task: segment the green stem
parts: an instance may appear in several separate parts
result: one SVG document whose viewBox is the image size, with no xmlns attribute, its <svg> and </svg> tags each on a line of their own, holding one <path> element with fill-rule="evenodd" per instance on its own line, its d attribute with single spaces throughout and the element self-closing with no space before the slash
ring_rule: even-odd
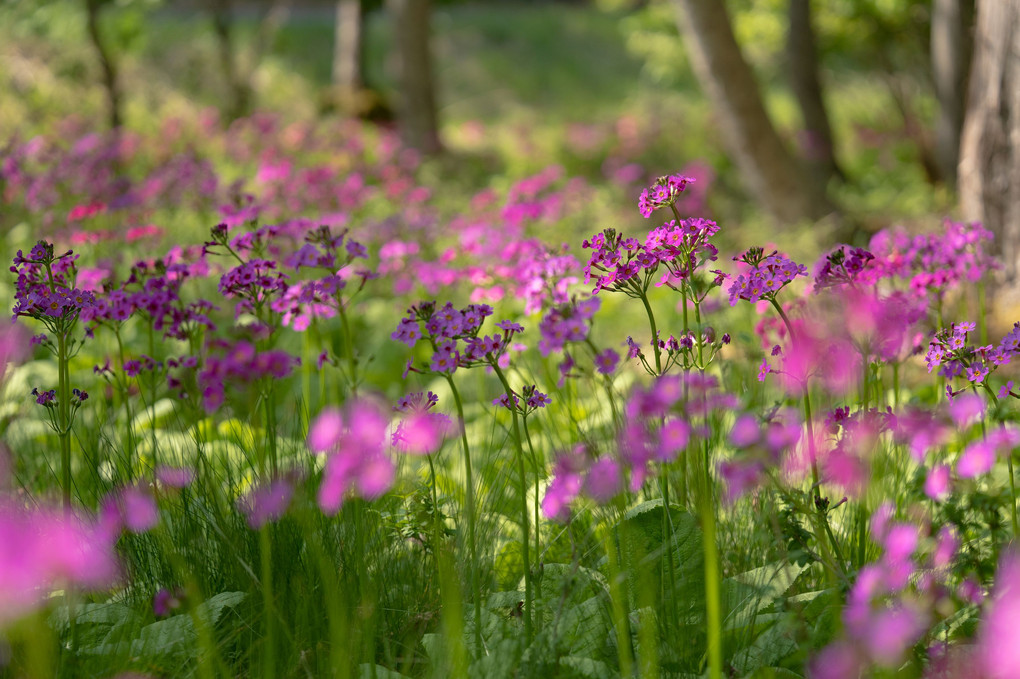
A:
<svg viewBox="0 0 1020 679">
<path fill-rule="evenodd" d="M 492 361 L 491 365 L 503 385 L 510 407 L 513 425 L 513 436 L 518 458 L 518 470 L 521 487 L 521 541 L 523 553 L 525 588 L 525 608 L 523 612 L 526 645 L 530 645 L 532 637 L 533 594 L 532 577 L 530 559 L 530 525 L 527 500 L 527 482 L 524 464 L 524 456 L 517 410 L 515 406 L 514 394 L 503 372 L 496 361 Z"/>
<path fill-rule="evenodd" d="M 984 278 L 977 283 L 978 299 L 978 318 L 979 334 L 982 345 L 987 345 L 987 337 L 986 288 Z"/>
<path fill-rule="evenodd" d="M 356 396 L 358 383 L 357 378 L 357 367 L 353 349 L 352 336 L 343 301 L 338 294 L 338 305 L 344 337 L 344 352 L 348 363 L 351 394 Z"/>
<path fill-rule="evenodd" d="M 268 444 L 271 476 L 275 479 L 278 469 L 277 432 L 277 416 L 275 404 L 275 390 L 274 383 L 270 380 L 265 399 L 266 433 Z M 264 462 L 261 465 L 260 473 L 265 477 Z"/>
<path fill-rule="evenodd" d="M 1012 449 L 1007 454 L 1007 464 L 1010 484 L 1011 498 L 1010 506 L 1011 510 L 1011 518 L 1014 540 L 1020 535 L 1020 521 L 1018 521 L 1018 516 L 1016 498 L 1016 488 L 1012 455 Z M 998 402 L 998 397 L 986 382 L 982 385 L 996 405 Z M 986 435 L 986 430 L 984 418 L 981 419 L 982 437 L 984 439 Z M 972 390 L 977 394 L 977 388 L 975 385 Z"/>
<path fill-rule="evenodd" d="M 127 453 L 127 478 L 129 482 L 133 481 L 134 475 L 134 459 L 137 451 L 134 439 L 133 414 L 131 407 L 131 399 L 129 391 L 129 385 L 125 384 L 123 391 L 123 396 L 124 404 L 127 420 Z M 117 343 L 120 361 L 120 368 L 122 372 L 125 359 L 125 354 L 119 325 L 114 325 L 114 332 Z M 121 378 L 117 377 L 118 386 Z"/>
<path fill-rule="evenodd" d="M 603 375 L 604 386 L 611 409 L 613 417 L 614 426 L 617 426 L 620 421 L 620 417 L 613 391 L 613 382 L 610 375 Z M 591 351 L 593 360 L 599 355 L 599 351 L 590 338 L 586 338 L 585 342 Z"/>
<path fill-rule="evenodd" d="M 534 536 L 535 558 L 534 568 L 536 572 L 539 572 L 541 560 L 540 510 L 541 504 L 538 489 L 541 481 L 539 464 L 531 438 L 526 415 L 522 419 L 525 436 L 528 445 L 532 470 L 534 474 L 536 491 L 533 511 L 535 526 Z M 541 598 L 541 578 L 536 583 L 536 598 Z"/>
<path fill-rule="evenodd" d="M 618 542 L 612 538 L 614 531 L 606 529 L 604 538 L 608 564 L 608 585 L 613 623 L 616 636 L 618 657 L 621 677 L 628 678 L 633 676 L 634 664 L 627 602 L 625 588 L 621 585 L 626 584 L 626 577 L 621 568 Z M 625 540 L 626 523 L 619 523 L 617 528 L 619 541 Z"/>
<path fill-rule="evenodd" d="M 474 627 L 475 637 L 475 648 L 480 655 L 483 649 L 481 631 L 481 599 L 479 566 L 476 542 L 476 512 L 470 448 L 466 430 L 466 424 L 461 397 L 450 374 L 443 373 L 451 390 L 457 410 L 462 443 L 462 447 L 465 470 L 465 489 L 468 531 L 468 544 L 470 563 L 470 576 L 475 618 L 476 623 Z"/>
<path fill-rule="evenodd" d="M 641 291 L 639 296 L 645 308 L 651 330 L 656 370 L 657 375 L 662 375 L 661 354 L 659 344 L 657 327 L 655 322 L 654 315 L 644 291 Z"/>
<path fill-rule="evenodd" d="M 1011 502 L 1010 502 L 1012 526 L 1014 539 L 1020 536 L 1020 528 L 1018 528 L 1018 517 L 1016 501 L 1016 490 L 1013 461 L 1012 458 L 1012 451 L 1007 452 L 1007 461 L 1011 495 Z"/>
<path fill-rule="evenodd" d="M 68 513 L 71 509 L 71 491 L 72 487 L 71 470 L 71 459 L 69 415 L 70 403 L 67 364 L 67 343 L 65 326 L 62 321 L 58 334 L 58 431 L 61 453 L 61 483 L 63 506 Z"/>
<path fill-rule="evenodd" d="M 704 478 L 705 488 L 701 496 L 701 516 L 702 522 L 707 624 L 709 679 L 722 679 L 722 623 L 718 547 L 716 543 L 716 522 L 713 495 L 711 491 L 712 480 L 710 471 L 706 466 Z M 706 440 L 706 456 L 708 445 Z"/>
<path fill-rule="evenodd" d="M 899 364 L 894 362 L 892 366 L 893 388 L 893 405 L 894 409 L 898 409 L 899 401 Z"/>
<path fill-rule="evenodd" d="M 156 376 L 155 367 L 154 365 L 149 375 L 150 389 L 150 402 L 149 406 L 150 414 L 150 426 L 152 441 L 152 461 L 153 475 L 158 465 L 157 437 L 155 421 L 156 417 L 155 409 L 156 395 Z M 152 361 L 155 362 L 155 339 L 153 325 L 153 319 L 149 319 L 148 332 L 149 356 Z"/>
<path fill-rule="evenodd" d="M 263 667 L 265 679 L 276 679 L 276 652 L 277 651 L 275 618 L 276 613 L 273 598 L 272 559 L 272 536 L 270 535 L 271 525 L 267 523 L 260 528 L 260 571 L 263 599 L 264 631 L 265 635 L 264 646 Z"/>
</svg>

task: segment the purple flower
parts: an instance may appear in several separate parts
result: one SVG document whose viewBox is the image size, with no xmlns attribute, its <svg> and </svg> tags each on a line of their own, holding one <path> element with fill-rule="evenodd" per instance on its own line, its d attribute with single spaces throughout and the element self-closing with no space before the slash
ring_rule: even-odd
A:
<svg viewBox="0 0 1020 679">
<path fill-rule="evenodd" d="M 619 354 L 611 348 L 608 348 L 596 355 L 595 360 L 596 369 L 602 374 L 607 375 L 611 374 L 616 368 L 620 359 Z"/>
<path fill-rule="evenodd" d="M 325 452 L 327 457 L 317 501 L 324 512 L 331 513 L 338 511 L 346 493 L 354 492 L 366 499 L 374 499 L 385 493 L 393 484 L 395 473 L 394 464 L 384 453 L 388 423 L 380 408 L 370 400 L 354 400 L 345 405 L 344 411 L 329 409 L 320 414 L 311 425 L 308 440 L 312 452 Z"/>
<path fill-rule="evenodd" d="M 677 174 L 660 177 L 650 186 L 642 190 L 638 202 L 639 210 L 643 217 L 649 218 L 655 210 L 675 204 L 680 195 L 688 185 L 696 180 L 691 177 Z"/>
<path fill-rule="evenodd" d="M 1012 679 L 1020 675 L 1020 560 L 1015 552 L 1008 552 L 1000 561 L 996 575 L 995 586 L 978 635 L 978 659 L 987 679 Z"/>
<path fill-rule="evenodd" d="M 290 504 L 294 489 L 292 480 L 287 478 L 279 478 L 253 488 L 249 493 L 237 499 L 237 507 L 247 518 L 247 522 L 250 528 L 257 530 L 268 522 L 275 522 L 285 513 Z"/>
</svg>

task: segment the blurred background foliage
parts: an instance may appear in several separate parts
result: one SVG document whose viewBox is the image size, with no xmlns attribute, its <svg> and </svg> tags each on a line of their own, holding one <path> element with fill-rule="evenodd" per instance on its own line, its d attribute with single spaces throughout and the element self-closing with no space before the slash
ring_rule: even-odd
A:
<svg viewBox="0 0 1020 679">
<path fill-rule="evenodd" d="M 497 175 L 519 176 L 556 162 L 570 173 L 604 181 L 604 165 L 622 131 L 638 134 L 636 158 L 647 176 L 661 174 L 697 161 L 712 167 L 719 184 L 709 197 L 718 216 L 755 223 L 760 211 L 751 203 L 721 142 L 713 110 L 700 91 L 677 27 L 677 7 L 665 0 L 595 0 L 591 2 L 464 2 L 448 0 L 432 4 L 432 38 L 441 134 L 448 153 L 440 171 L 475 189 Z M 894 221 L 927 220 L 951 210 L 954 200 L 943 184 L 925 175 L 924 154 L 936 109 L 927 50 L 931 5 L 918 0 L 837 0 L 813 5 L 822 85 L 835 133 L 836 151 L 849 181 L 832 189 L 844 209 L 871 230 Z M 228 103 L 213 24 L 203 3 L 171 3 L 160 0 L 109 0 L 101 7 L 100 25 L 123 81 L 125 121 L 130 128 L 153 130 L 165 116 L 193 117 L 208 107 L 225 112 Z M 11 95 L 0 100 L 0 130 L 30 135 L 71 114 L 102 119 L 102 77 L 86 33 L 86 3 L 69 0 L 9 0 L 0 6 L 0 81 Z M 250 67 L 256 106 L 296 119 L 335 114 L 328 101 L 334 36 L 334 2 L 294 2 L 262 55 L 247 55 L 269 3 L 241 3 L 232 9 L 239 60 L 258 58 Z M 787 0 L 737 0 L 729 3 L 735 35 L 759 82 L 768 111 L 789 147 L 797 147 L 800 124 L 796 102 L 786 81 Z M 364 79 L 391 111 L 395 95 L 392 25 L 381 2 L 364 2 Z"/>
</svg>

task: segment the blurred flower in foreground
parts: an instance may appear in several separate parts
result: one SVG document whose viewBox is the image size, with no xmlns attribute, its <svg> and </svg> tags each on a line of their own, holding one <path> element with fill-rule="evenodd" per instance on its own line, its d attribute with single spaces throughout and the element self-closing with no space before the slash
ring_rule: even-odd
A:
<svg viewBox="0 0 1020 679">
<path fill-rule="evenodd" d="M 372 401 L 362 399 L 349 402 L 343 409 L 329 408 L 321 412 L 311 424 L 307 440 L 309 448 L 316 453 L 325 453 L 327 457 L 317 500 L 323 512 L 334 513 L 339 510 L 345 494 L 351 491 L 363 498 L 371 500 L 383 495 L 393 484 L 395 473 L 394 463 L 384 453 L 388 422 L 381 408 Z"/>
<path fill-rule="evenodd" d="M 46 509 L 25 510 L 0 499 L 0 628 L 43 604 L 52 590 L 73 584 L 84 589 L 102 587 L 110 583 L 118 572 L 114 551 L 114 541 L 102 527 L 90 520 L 70 514 Z"/>
</svg>

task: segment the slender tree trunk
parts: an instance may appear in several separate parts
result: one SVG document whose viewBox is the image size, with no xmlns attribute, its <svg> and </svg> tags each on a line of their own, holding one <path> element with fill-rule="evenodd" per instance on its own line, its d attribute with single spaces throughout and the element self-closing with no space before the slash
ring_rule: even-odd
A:
<svg viewBox="0 0 1020 679">
<path fill-rule="evenodd" d="M 101 67 L 103 82 L 107 100 L 108 118 L 111 129 L 115 130 L 121 127 L 123 121 L 121 109 L 121 96 L 120 85 L 117 70 L 112 55 L 101 34 L 99 23 L 99 17 L 101 5 L 100 0 L 86 0 L 87 20 L 87 32 L 95 50 Z"/>
<path fill-rule="evenodd" d="M 238 62 L 233 25 L 233 0 L 212 0 L 210 9 L 212 14 L 213 27 L 216 34 L 221 67 L 229 95 L 226 110 L 228 120 L 235 120 L 249 114 L 252 96 L 250 85 L 241 74 L 241 68 Z"/>
<path fill-rule="evenodd" d="M 794 222 L 806 219 L 816 220 L 832 212 L 832 208 L 819 184 L 807 179 L 807 174 L 796 159 L 787 151 L 767 114 L 751 69 L 742 54 L 734 36 L 725 4 L 719 0 L 674 0 L 679 28 L 685 39 L 693 68 L 702 88 L 711 99 L 726 142 L 751 192 L 758 201 L 778 222 Z"/>
<path fill-rule="evenodd" d="M 333 84 L 341 96 L 354 94 L 363 87 L 362 68 L 362 13 L 361 0 L 338 0 L 336 7 L 335 38 L 332 71 Z"/>
<path fill-rule="evenodd" d="M 997 293 L 991 296 L 999 313 L 1008 313 L 1013 321 L 1020 310 L 1020 0 L 978 0 L 977 5 L 977 23 L 965 121 L 962 135 L 959 171 L 959 189 L 965 219 L 981 222 L 995 234 L 995 246 L 1005 266 L 997 275 Z"/>
<path fill-rule="evenodd" d="M 394 33 L 399 87 L 398 121 L 404 143 L 426 154 L 436 154 L 442 150 L 438 132 L 438 121 L 430 46 L 430 23 L 431 9 L 429 0 L 389 0 L 389 6 L 395 29 Z"/>
<path fill-rule="evenodd" d="M 834 149 L 833 137 L 829 118 L 823 99 L 818 68 L 818 59 L 815 35 L 811 19 L 811 0 L 789 0 L 789 29 L 787 43 L 787 55 L 789 79 L 802 115 L 805 139 L 802 153 L 813 172 L 824 184 L 833 178 L 843 179 L 844 175 L 837 162 Z"/>
<path fill-rule="evenodd" d="M 966 87 L 972 49 L 971 29 L 973 22 L 974 0 L 934 0 L 932 10 L 930 50 L 933 79 L 939 108 L 935 131 L 935 157 L 941 176 L 946 182 L 955 185 L 965 109 Z"/>
</svg>

